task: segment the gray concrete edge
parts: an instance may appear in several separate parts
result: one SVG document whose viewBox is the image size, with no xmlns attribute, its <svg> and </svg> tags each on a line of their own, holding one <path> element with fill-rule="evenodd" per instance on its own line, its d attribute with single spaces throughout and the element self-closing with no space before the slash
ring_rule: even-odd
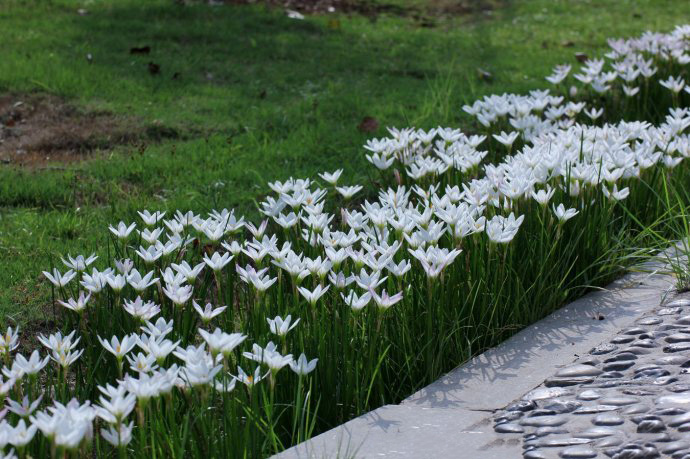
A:
<svg viewBox="0 0 690 459">
<path fill-rule="evenodd" d="M 567 365 L 639 318 L 658 307 L 673 290 L 675 279 L 667 270 L 667 264 L 651 262 L 640 266 L 639 272 L 627 274 L 601 290 L 591 292 L 522 330 L 504 342 L 465 363 L 396 405 L 385 405 L 274 456 L 281 459 L 304 458 L 371 458 L 376 457 L 435 458 L 444 457 L 482 459 L 520 457 L 521 447 L 493 433 L 491 418 L 493 412 L 510 404 L 538 386 L 559 368 Z M 596 319 L 600 314 L 604 320 Z"/>
</svg>

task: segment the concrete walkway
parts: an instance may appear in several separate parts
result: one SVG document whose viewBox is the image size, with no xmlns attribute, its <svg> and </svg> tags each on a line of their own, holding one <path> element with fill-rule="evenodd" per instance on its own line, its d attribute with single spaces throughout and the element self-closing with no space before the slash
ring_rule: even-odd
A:
<svg viewBox="0 0 690 459">
<path fill-rule="evenodd" d="M 632 326 L 635 321 L 659 308 L 673 290 L 674 280 L 670 275 L 649 271 L 653 268 L 659 269 L 660 264 L 648 264 L 646 273 L 629 274 L 600 291 L 591 293 L 521 331 L 505 342 L 466 363 L 405 400 L 399 405 L 386 405 L 275 456 L 280 459 L 301 458 L 438 458 L 498 459 L 518 457 L 535 449 L 525 442 L 534 438 L 535 433 L 524 439 L 524 428 L 518 428 L 515 435 L 496 433 L 495 423 L 513 424 L 500 417 L 504 409 L 536 389 L 528 398 L 542 398 L 549 391 L 557 396 L 560 387 L 545 388 L 542 384 L 563 368 L 584 357 L 595 347 L 608 341 L 622 330 Z M 559 450 L 560 457 L 597 457 L 592 455 L 566 456 Z M 534 451 L 530 457 L 552 457 Z M 565 444 L 576 453 L 577 443 Z M 603 320 L 594 319 L 601 315 Z"/>
</svg>

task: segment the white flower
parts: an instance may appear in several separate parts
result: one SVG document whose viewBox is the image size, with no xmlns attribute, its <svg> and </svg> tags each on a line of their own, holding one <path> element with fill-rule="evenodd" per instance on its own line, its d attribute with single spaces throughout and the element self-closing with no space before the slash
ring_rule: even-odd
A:
<svg viewBox="0 0 690 459">
<path fill-rule="evenodd" d="M 134 317 L 142 321 L 151 319 L 160 312 L 160 307 L 151 301 L 144 302 L 140 296 L 139 296 L 133 301 L 125 300 L 123 306 L 124 310 Z"/>
<path fill-rule="evenodd" d="M 267 318 L 267 322 L 268 322 L 271 333 L 283 337 L 287 335 L 287 333 L 297 326 L 301 319 L 298 318 L 295 322 L 291 324 L 292 318 L 289 314 L 284 320 L 279 316 L 277 316 L 273 319 Z"/>
<path fill-rule="evenodd" d="M 513 144 L 519 135 L 519 133 L 517 132 L 506 133 L 503 131 L 498 135 L 494 134 L 492 137 L 502 144 L 509 150 L 511 150 Z"/>
<path fill-rule="evenodd" d="M 214 309 L 212 303 L 207 303 L 203 309 L 193 300 L 193 306 L 204 322 L 209 322 L 214 318 L 219 315 L 225 310 L 227 309 L 227 306 L 222 306 Z"/>
<path fill-rule="evenodd" d="M 380 309 L 385 310 L 402 300 L 403 296 L 402 291 L 390 297 L 386 291 L 387 290 L 383 290 L 380 296 L 372 289 L 370 292 L 374 301 L 379 308 Z"/>
<path fill-rule="evenodd" d="M 52 283 L 59 288 L 63 287 L 76 277 L 77 273 L 71 269 L 69 270 L 63 275 L 54 267 L 52 274 L 46 271 L 43 271 L 43 275 Z"/>
<path fill-rule="evenodd" d="M 308 362 L 304 353 L 302 353 L 296 361 L 292 361 L 289 365 L 293 372 L 300 376 L 304 376 L 313 371 L 316 367 L 318 361 L 318 357 Z"/>
<path fill-rule="evenodd" d="M 37 426 L 32 424 L 27 427 L 26 423 L 24 419 L 20 419 L 19 423 L 13 428 L 8 440 L 14 447 L 22 448 L 28 444 L 33 438 L 37 430 Z"/>
<path fill-rule="evenodd" d="M 208 255 L 204 255 L 203 261 L 214 271 L 217 272 L 221 270 L 232 260 L 233 256 L 229 253 L 225 253 L 221 255 L 217 252 L 214 252 L 212 256 L 209 259 Z"/>
<path fill-rule="evenodd" d="M 67 256 L 68 260 L 67 262 L 64 258 L 61 258 L 62 262 L 69 268 L 78 272 L 85 271 L 87 267 L 93 263 L 98 257 L 94 254 L 92 254 L 86 259 L 83 255 L 79 255 L 75 258 L 73 258 L 68 254 Z"/>
<path fill-rule="evenodd" d="M 175 305 L 179 306 L 183 306 L 192 296 L 193 290 L 192 286 L 186 285 L 179 285 L 169 284 L 162 290 L 165 294 Z"/>
<path fill-rule="evenodd" d="M 141 327 L 141 330 L 147 334 L 156 338 L 164 337 L 168 334 L 173 331 L 173 322 L 172 318 L 168 323 L 163 317 L 159 317 L 156 321 L 155 324 L 149 321 L 146 322 L 146 325 Z"/>
<path fill-rule="evenodd" d="M 21 403 L 10 399 L 7 400 L 7 408 L 12 412 L 23 418 L 26 418 L 32 414 L 36 409 L 39 405 L 44 395 L 40 395 L 37 399 L 32 402 L 29 401 L 29 398 L 26 394 L 23 398 Z"/>
<path fill-rule="evenodd" d="M 117 238 L 122 240 L 128 238 L 133 231 L 136 227 L 136 223 L 132 223 L 132 224 L 128 226 L 122 221 L 116 226 L 118 227 L 109 226 L 109 229 Z"/>
<path fill-rule="evenodd" d="M 164 211 L 162 212 L 158 211 L 151 213 L 147 210 L 142 211 L 138 211 L 139 216 L 141 217 L 146 226 L 151 226 L 155 225 L 162 219 L 166 212 Z"/>
<path fill-rule="evenodd" d="M 116 426 L 112 426 L 107 430 L 101 430 L 101 435 L 107 442 L 116 447 L 128 445 L 132 439 L 133 421 L 128 424 L 122 423 Z"/>
<path fill-rule="evenodd" d="M 357 193 L 363 189 L 363 186 L 359 185 L 354 185 L 356 186 L 348 186 L 336 187 L 336 189 L 345 199 L 349 199 L 355 195 Z"/>
<path fill-rule="evenodd" d="M 151 271 L 142 277 L 138 270 L 132 269 L 127 275 L 127 281 L 130 285 L 137 293 L 141 294 L 149 287 L 157 282 L 158 278 L 153 279 L 154 271 Z"/>
<path fill-rule="evenodd" d="M 495 216 L 486 223 L 486 228 L 485 232 L 491 241 L 497 243 L 507 243 L 513 240 L 518 231 L 520 226 L 524 219 L 524 215 L 519 217 L 516 219 L 513 213 L 511 213 L 508 218 L 498 215 Z"/>
<path fill-rule="evenodd" d="M 683 90 L 685 83 L 682 77 L 678 76 L 679 77 L 675 78 L 673 76 L 669 76 L 669 78 L 665 80 L 660 80 L 659 83 L 663 86 L 668 89 L 675 94 L 681 93 L 679 92 Z"/>
<path fill-rule="evenodd" d="M 298 287 L 299 294 L 300 293 L 313 307 L 319 299 L 327 292 L 330 286 L 323 287 L 319 283 L 313 291 L 303 287 Z"/>
<path fill-rule="evenodd" d="M 552 189 L 548 184 L 545 190 L 532 191 L 531 194 L 534 200 L 538 202 L 540 205 L 544 206 L 548 204 L 548 203 L 555 193 L 555 189 Z"/>
<path fill-rule="evenodd" d="M 552 206 L 555 215 L 559 221 L 559 222 L 563 223 L 568 220 L 572 218 L 579 213 L 576 209 L 572 208 L 566 210 L 562 202 L 558 207 Z"/>
<path fill-rule="evenodd" d="M 257 367 L 252 375 L 247 375 L 243 369 L 239 365 L 237 368 L 238 374 L 235 378 L 250 388 L 254 387 L 255 385 L 270 374 L 269 372 L 262 376 L 261 373 L 261 367 Z"/>
<path fill-rule="evenodd" d="M 18 347 L 19 343 L 19 328 L 13 330 L 12 326 L 7 328 L 6 334 L 0 335 L 0 355 L 4 355 L 14 350 Z"/>
<path fill-rule="evenodd" d="M 199 333 L 206 342 L 207 343 L 212 354 L 216 354 L 221 353 L 226 357 L 248 337 L 240 333 L 235 333 L 227 334 L 217 327 L 212 334 L 202 329 L 198 329 Z"/>
<path fill-rule="evenodd" d="M 360 311 L 371 301 L 372 297 L 370 292 L 367 292 L 360 296 L 358 296 L 354 290 L 351 290 L 347 296 L 342 293 L 341 292 L 341 296 L 345 303 L 354 311 Z"/>
<path fill-rule="evenodd" d="M 133 349 L 136 344 L 136 335 L 125 335 L 121 342 L 118 337 L 114 336 L 111 338 L 110 342 L 98 336 L 99 341 L 103 347 L 119 359 L 121 359 L 128 353 Z"/>
<path fill-rule="evenodd" d="M 204 267 L 206 263 L 200 263 L 193 267 L 183 260 L 180 264 L 171 263 L 171 267 L 174 269 L 180 274 L 185 277 L 189 284 L 193 284 L 196 279 Z"/>
<path fill-rule="evenodd" d="M 12 374 L 17 375 L 18 378 L 24 375 L 35 375 L 43 369 L 49 361 L 49 357 L 47 356 L 41 360 L 38 350 L 34 350 L 28 360 L 20 353 L 17 354 L 13 363 L 11 371 Z M 13 376 L 6 373 L 4 374 L 9 377 Z M 4 368 L 2 372 L 6 372 Z"/>
<path fill-rule="evenodd" d="M 293 361 L 292 355 L 290 354 L 284 356 L 277 352 L 277 348 L 273 342 L 269 342 L 265 348 L 261 348 L 257 343 L 253 344 L 252 348 L 252 352 L 242 352 L 244 357 L 257 362 L 266 364 L 268 366 L 272 373 L 275 373 Z"/>
<path fill-rule="evenodd" d="M 340 177 L 343 172 L 343 169 L 339 169 L 331 173 L 325 172 L 318 174 L 323 180 L 330 184 L 334 186 L 336 185 Z"/>
</svg>

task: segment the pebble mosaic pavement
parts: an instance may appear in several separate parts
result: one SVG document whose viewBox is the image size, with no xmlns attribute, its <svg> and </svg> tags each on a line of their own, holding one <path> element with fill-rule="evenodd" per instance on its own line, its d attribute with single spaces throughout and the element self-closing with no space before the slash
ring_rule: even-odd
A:
<svg viewBox="0 0 690 459">
<path fill-rule="evenodd" d="M 522 444 L 522 456 L 527 459 L 546 459 L 551 458 L 574 459 L 588 458 L 639 459 L 669 457 L 675 459 L 690 459 L 690 295 L 682 294 L 637 320 L 634 326 L 623 329 L 610 340 L 599 345 L 570 365 L 560 369 L 540 386 L 495 415 L 493 419 L 495 432 Z"/>
</svg>

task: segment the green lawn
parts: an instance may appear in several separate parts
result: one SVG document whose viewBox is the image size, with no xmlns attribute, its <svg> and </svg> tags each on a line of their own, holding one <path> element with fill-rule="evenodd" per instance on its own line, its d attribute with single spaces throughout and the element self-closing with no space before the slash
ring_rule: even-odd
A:
<svg viewBox="0 0 690 459">
<path fill-rule="evenodd" d="M 495 2 L 493 12 L 451 17 L 430 17 L 422 23 L 406 15 L 382 15 L 375 18 L 335 14 L 289 20 L 282 11 L 256 6 L 181 6 L 172 1 L 101 1 L 97 2 L 4 0 L 0 7 L 0 92 L 42 92 L 58 95 L 86 110 L 107 110 L 134 120 L 141 127 L 172 132 L 177 138 L 95 154 L 93 160 L 45 170 L 0 166 L 0 314 L 11 322 L 23 323 L 39 316 L 51 292 L 39 273 L 62 255 L 99 251 L 107 222 L 132 219 L 135 209 L 189 209 L 200 211 L 231 206 L 256 219 L 255 200 L 268 190 L 266 182 L 291 176 L 312 176 L 321 171 L 345 167 L 345 182 L 367 184 L 377 180 L 360 147 L 368 137 L 385 135 L 385 127 L 453 125 L 472 131 L 472 124 L 459 108 L 484 94 L 525 91 L 547 85 L 543 78 L 556 63 L 573 62 L 575 51 L 594 56 L 604 51 L 607 37 L 629 37 L 647 30 L 667 31 L 690 19 L 690 2 L 665 0 L 629 1 L 540 0 Z M 376 133 L 362 133 L 356 128 L 365 116 L 375 117 L 381 126 Z M 426 9 L 421 0 L 393 0 L 400 8 Z M 130 55 L 130 47 L 151 46 L 150 56 Z M 161 73 L 151 76 L 147 67 L 149 62 L 160 64 Z M 478 77 L 478 67 L 492 74 L 490 82 Z M 89 11 L 85 16 L 76 13 L 81 7 Z"/>
</svg>

